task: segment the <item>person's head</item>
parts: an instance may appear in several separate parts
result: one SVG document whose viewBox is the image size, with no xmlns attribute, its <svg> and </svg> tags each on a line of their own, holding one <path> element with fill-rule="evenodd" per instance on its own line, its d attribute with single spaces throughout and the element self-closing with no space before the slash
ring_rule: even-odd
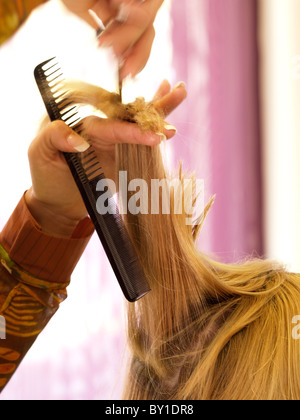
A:
<svg viewBox="0 0 300 420">
<path fill-rule="evenodd" d="M 293 317 L 300 313 L 300 280 L 298 275 L 288 273 L 276 263 L 262 260 L 251 260 L 235 265 L 222 264 L 208 258 L 199 252 L 195 243 L 195 229 L 186 225 L 186 214 L 134 215 L 128 214 L 127 226 L 132 237 L 149 280 L 152 291 L 138 302 L 128 306 L 128 334 L 132 355 L 130 374 L 125 389 L 125 398 L 144 399 L 300 399 L 300 341 L 293 336 Z M 151 186 L 151 179 L 164 179 L 168 176 L 164 168 L 159 147 L 151 148 L 128 145 L 119 146 L 118 170 L 128 170 L 128 179 L 144 178 Z"/>
<path fill-rule="evenodd" d="M 131 352 L 128 380 L 125 386 L 124 398 L 133 399 L 231 399 L 235 400 L 256 399 L 300 399 L 300 340 L 295 339 L 293 318 L 300 313 L 300 283 L 298 275 L 288 273 L 276 263 L 257 259 L 231 265 L 219 263 L 203 255 L 197 248 L 196 239 L 212 201 L 209 202 L 196 226 L 187 225 L 187 213 L 174 211 L 178 204 L 178 195 L 170 194 L 170 212 L 152 212 L 148 205 L 148 211 L 135 214 L 128 212 L 125 218 L 126 225 L 151 287 L 151 292 L 136 303 L 128 305 L 128 340 Z M 128 144 L 116 145 L 116 171 L 126 171 L 128 184 L 133 180 L 144 180 L 148 188 L 143 193 L 150 204 L 155 195 L 153 189 L 158 184 L 151 181 L 172 179 L 162 158 L 161 148 Z M 179 178 L 182 189 L 188 196 L 194 193 L 191 183 L 185 183 L 181 168 Z M 159 194 L 160 204 L 158 208 L 162 209 L 163 194 L 169 194 L 168 190 L 161 188 Z M 132 200 L 136 191 L 128 195 L 128 200 Z"/>
</svg>

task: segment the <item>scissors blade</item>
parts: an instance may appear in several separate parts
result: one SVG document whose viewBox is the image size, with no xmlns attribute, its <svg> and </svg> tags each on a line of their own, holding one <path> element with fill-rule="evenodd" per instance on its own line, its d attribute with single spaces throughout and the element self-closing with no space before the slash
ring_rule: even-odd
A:
<svg viewBox="0 0 300 420">
<path fill-rule="evenodd" d="M 120 99 L 121 104 L 122 102 L 122 96 L 123 82 L 120 76 L 120 71 L 119 69 L 118 76 L 118 84 Z"/>
</svg>

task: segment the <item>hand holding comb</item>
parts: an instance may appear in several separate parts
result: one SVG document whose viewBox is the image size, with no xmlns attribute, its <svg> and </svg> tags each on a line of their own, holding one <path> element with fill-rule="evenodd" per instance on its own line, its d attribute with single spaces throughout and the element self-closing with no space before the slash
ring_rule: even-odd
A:
<svg viewBox="0 0 300 420">
<path fill-rule="evenodd" d="M 103 247 L 125 297 L 129 302 L 134 302 L 149 292 L 150 288 L 129 236 L 112 196 L 109 200 L 108 207 L 112 209 L 103 215 L 97 211 L 96 203 L 101 193 L 97 192 L 97 185 L 99 181 L 105 179 L 101 166 L 92 145 L 89 150 L 83 154 L 63 153 L 72 174 Z M 68 99 L 67 92 L 61 91 L 60 87 L 62 74 L 58 65 L 53 58 L 38 65 L 34 71 L 35 79 L 51 121 L 62 120 L 74 130 L 80 132 L 81 123 L 76 110 L 73 101 Z"/>
</svg>

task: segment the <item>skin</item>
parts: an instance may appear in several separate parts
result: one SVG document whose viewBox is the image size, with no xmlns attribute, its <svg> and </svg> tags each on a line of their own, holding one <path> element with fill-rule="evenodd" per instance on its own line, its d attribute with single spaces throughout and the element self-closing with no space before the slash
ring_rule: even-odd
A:
<svg viewBox="0 0 300 420">
<path fill-rule="evenodd" d="M 75 133 L 63 121 L 57 121 L 48 124 L 37 136 L 30 145 L 28 152 L 32 181 L 32 186 L 26 193 L 25 197 L 29 210 L 44 232 L 53 236 L 69 238 L 80 220 L 87 216 L 87 212 L 69 169 L 61 152 L 78 152 L 78 146 L 81 151 L 89 147 L 84 138 Z M 123 121 L 104 119 L 93 116 L 83 120 L 84 133 L 90 140 L 101 162 L 106 177 L 113 179 L 115 168 L 115 145 L 119 143 L 131 143 L 152 146 L 159 145 L 162 139 L 156 133 L 142 132 L 137 125 Z M 153 100 L 156 108 L 160 110 L 165 117 L 183 101 L 187 94 L 184 84 L 179 84 L 173 90 L 168 82 L 164 81 L 159 88 Z M 164 134 L 169 140 L 175 135 L 176 129 L 167 126 Z"/>
<path fill-rule="evenodd" d="M 63 0 L 63 2 L 68 9 L 83 19 L 96 29 L 99 28 L 89 13 L 89 9 L 93 10 L 102 21 L 106 28 L 99 38 L 99 46 L 106 47 L 112 47 L 120 63 L 120 79 L 122 80 L 129 75 L 134 76 L 142 70 L 148 61 L 155 35 L 154 22 L 158 11 L 163 4 L 163 0 L 80 0 Z"/>
<path fill-rule="evenodd" d="M 80 220 L 86 217 L 87 213 L 64 158 L 61 152 L 78 152 L 78 147 L 81 151 L 89 146 L 84 139 L 75 133 L 65 124 L 61 121 L 57 121 L 50 124 L 38 134 L 30 146 L 28 153 L 33 186 L 26 192 L 25 198 L 30 211 L 45 233 L 56 236 L 69 238 Z M 89 10 L 93 11 L 102 21 L 106 28 L 99 38 L 99 47 L 112 47 L 119 60 L 120 65 L 119 76 L 121 80 L 129 75 L 134 76 L 143 69 L 147 62 L 150 54 L 155 33 L 153 24 L 158 11 L 164 0 L 62 0 L 67 8 L 95 28 L 99 29 L 98 25 L 90 15 Z M 123 142 L 141 144 L 152 146 L 159 144 L 162 140 L 160 136 L 154 133 L 141 132 L 137 126 L 123 121 L 115 121 L 93 117 L 84 119 L 84 134 L 94 146 L 107 178 L 113 179 L 115 164 L 115 144 Z M 173 90 L 168 82 L 164 81 L 158 90 L 153 100 L 157 108 L 166 116 L 181 103 L 186 96 L 186 91 L 184 85 L 179 85 Z M 164 133 L 167 139 L 171 138 L 177 130 L 167 127 Z"/>
</svg>

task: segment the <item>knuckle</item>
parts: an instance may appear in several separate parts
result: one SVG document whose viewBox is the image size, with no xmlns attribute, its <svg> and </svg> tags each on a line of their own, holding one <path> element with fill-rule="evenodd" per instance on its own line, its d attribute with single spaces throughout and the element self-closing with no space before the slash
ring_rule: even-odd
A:
<svg viewBox="0 0 300 420">
<path fill-rule="evenodd" d="M 50 133 L 54 131 L 60 131 L 65 130 L 70 128 L 61 120 L 57 120 L 52 122 L 46 127 L 46 131 L 47 129 L 49 133 Z"/>
<path fill-rule="evenodd" d="M 81 122 L 82 124 L 82 135 L 85 137 L 91 138 L 92 139 L 96 137 L 97 137 L 97 132 L 99 131 L 99 127 L 98 118 L 94 116 L 90 116 L 90 117 L 83 118 Z M 97 129 L 98 126 L 98 131 Z"/>
</svg>

